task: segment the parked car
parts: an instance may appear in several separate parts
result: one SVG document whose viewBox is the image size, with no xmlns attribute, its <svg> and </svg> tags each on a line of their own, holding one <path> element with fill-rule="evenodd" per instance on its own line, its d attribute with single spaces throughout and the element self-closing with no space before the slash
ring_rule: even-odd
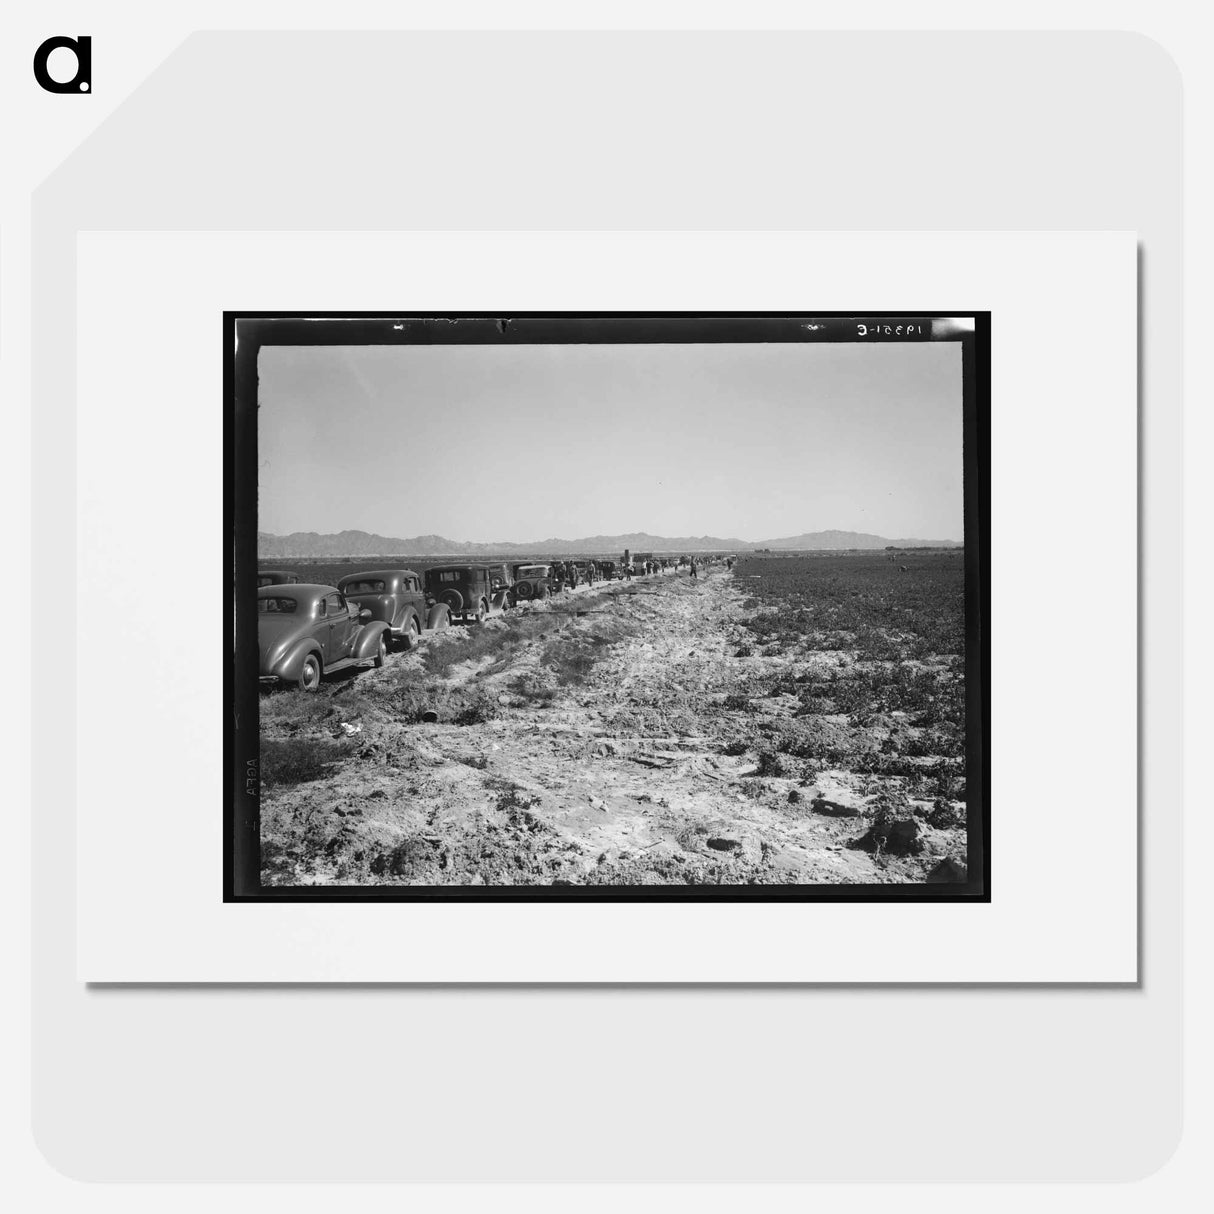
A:
<svg viewBox="0 0 1214 1214">
<path fill-rule="evenodd" d="M 449 609 L 445 603 L 428 603 L 420 574 L 409 569 L 391 569 L 350 574 L 340 579 L 336 585 L 349 601 L 370 612 L 372 618 L 388 624 L 392 640 L 401 643 L 406 649 L 414 649 L 419 642 L 423 632 L 447 628 L 449 621 Z"/>
<path fill-rule="evenodd" d="M 262 682 L 280 682 L 294 685 L 305 691 L 316 691 L 323 674 L 369 663 L 380 668 L 386 658 L 389 629 L 383 621 L 372 620 L 370 612 L 349 602 L 337 587 L 317 584 L 275 584 L 258 589 L 258 611 L 259 675 Z"/>
<path fill-rule="evenodd" d="M 481 623 L 493 609 L 506 610 L 510 591 L 495 585 L 493 568 L 486 564 L 440 566 L 428 569 L 425 574 L 425 588 L 431 602 L 447 605 L 452 618 L 467 622 Z M 500 569 L 497 577 L 500 583 Z"/>
<path fill-rule="evenodd" d="M 513 594 L 514 579 L 509 564 L 502 563 L 489 566 L 495 601 L 503 611 L 514 605 Z"/>
<path fill-rule="evenodd" d="M 259 570 L 258 575 L 258 587 L 277 584 L 300 584 L 300 576 L 293 571 L 279 570 Z"/>
<path fill-rule="evenodd" d="M 621 579 L 623 575 L 621 569 L 615 561 L 608 560 L 598 562 L 600 576 L 605 580 L 617 580 Z"/>
<path fill-rule="evenodd" d="M 515 601 L 540 600 L 547 598 L 552 589 L 552 566 L 545 563 L 525 563 L 513 565 L 513 576 L 514 580 L 513 593 Z"/>
</svg>

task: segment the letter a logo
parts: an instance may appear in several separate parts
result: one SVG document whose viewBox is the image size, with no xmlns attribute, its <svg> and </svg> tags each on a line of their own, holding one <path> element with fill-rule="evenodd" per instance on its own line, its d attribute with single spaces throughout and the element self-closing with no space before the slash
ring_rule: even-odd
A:
<svg viewBox="0 0 1214 1214">
<path fill-rule="evenodd" d="M 36 50 L 33 60 L 33 71 L 38 84 L 48 92 L 64 94 L 74 93 L 79 94 L 91 92 L 91 36 L 79 36 L 75 39 L 63 36 L 48 38 Z M 50 77 L 47 66 L 51 53 L 58 49 L 68 49 L 74 54 L 78 67 L 72 80 L 61 82 Z"/>
</svg>

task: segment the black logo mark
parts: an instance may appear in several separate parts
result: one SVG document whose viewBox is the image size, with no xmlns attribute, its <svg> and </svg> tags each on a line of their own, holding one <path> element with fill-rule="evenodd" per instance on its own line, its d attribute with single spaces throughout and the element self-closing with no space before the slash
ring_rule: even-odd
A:
<svg viewBox="0 0 1214 1214">
<path fill-rule="evenodd" d="M 64 94 L 73 93 L 87 93 L 91 91 L 91 36 L 79 36 L 75 39 L 63 36 L 56 36 L 46 40 L 36 49 L 33 60 L 33 71 L 38 84 L 48 92 Z M 47 70 L 47 65 L 51 52 L 62 48 L 72 51 L 77 61 L 77 72 L 71 80 L 63 82 L 57 81 L 50 76 Z"/>
</svg>

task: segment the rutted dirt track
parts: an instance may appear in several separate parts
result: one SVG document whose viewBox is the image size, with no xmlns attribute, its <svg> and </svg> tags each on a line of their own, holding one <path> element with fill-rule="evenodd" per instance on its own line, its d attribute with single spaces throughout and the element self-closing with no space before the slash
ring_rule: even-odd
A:
<svg viewBox="0 0 1214 1214">
<path fill-rule="evenodd" d="M 266 788 L 262 800 L 263 879 L 268 883 L 486 884 L 874 883 L 920 881 L 943 857 L 964 849 L 963 832 L 923 829 L 924 854 L 891 861 L 849 845 L 864 832 L 864 779 L 842 771 L 768 773 L 757 750 L 765 723 L 791 716 L 797 702 L 787 695 L 745 696 L 758 672 L 802 673 L 847 665 L 850 654 L 830 651 L 792 657 L 736 656 L 745 641 L 743 592 L 730 573 L 717 569 L 697 580 L 667 576 L 591 588 L 487 622 L 479 645 L 476 630 L 453 629 L 426 642 L 420 652 L 393 655 L 386 667 L 327 682 L 318 696 L 280 692 L 263 699 L 263 738 L 329 742 L 340 748 L 332 766 L 318 779 Z M 436 703 L 474 686 L 485 710 L 466 723 L 420 723 L 401 710 L 402 697 L 425 681 L 430 660 L 428 688 Z M 433 653 L 456 660 L 463 649 L 481 651 L 467 661 L 435 665 Z M 489 638 L 496 629 L 514 638 L 498 651 Z"/>
</svg>

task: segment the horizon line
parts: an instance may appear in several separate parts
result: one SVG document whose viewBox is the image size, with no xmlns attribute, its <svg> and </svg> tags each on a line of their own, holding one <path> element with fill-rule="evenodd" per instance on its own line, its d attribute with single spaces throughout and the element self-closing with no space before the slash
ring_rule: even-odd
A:
<svg viewBox="0 0 1214 1214">
<path fill-rule="evenodd" d="M 527 547 L 548 543 L 573 543 L 593 539 L 621 538 L 630 535 L 644 536 L 656 540 L 676 538 L 699 540 L 726 539 L 739 544 L 757 545 L 797 538 L 797 536 L 778 536 L 755 540 L 706 534 L 674 537 L 641 531 L 631 532 L 601 533 L 593 536 L 586 535 L 569 538 L 554 536 L 532 541 L 500 540 L 490 541 L 460 540 L 436 533 L 410 537 L 413 541 L 429 537 L 455 544 L 489 547 L 506 544 Z M 892 537 L 873 532 L 865 532 L 842 528 L 820 528 L 814 531 L 804 531 L 801 535 L 837 534 L 841 535 L 868 536 L 884 540 L 911 540 L 922 543 L 947 543 L 964 544 L 964 538 L 936 537 L 930 540 L 915 536 Z M 299 530 L 283 533 L 258 530 L 257 535 L 283 540 L 289 536 L 311 535 L 321 537 L 335 537 L 342 534 L 378 535 L 381 539 L 396 540 L 401 538 L 380 535 L 357 528 L 345 528 L 340 531 L 321 532 L 313 530 Z"/>
</svg>

